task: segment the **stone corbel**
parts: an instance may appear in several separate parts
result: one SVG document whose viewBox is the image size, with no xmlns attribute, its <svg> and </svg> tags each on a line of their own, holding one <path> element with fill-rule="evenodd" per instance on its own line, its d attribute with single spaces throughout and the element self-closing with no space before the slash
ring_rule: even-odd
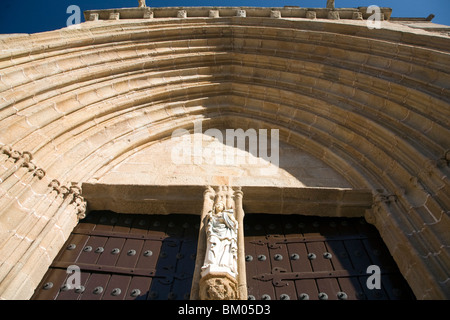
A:
<svg viewBox="0 0 450 320">
<path fill-rule="evenodd" d="M 177 18 L 187 18 L 187 11 L 185 10 L 181 10 L 177 11 Z"/>
<path fill-rule="evenodd" d="M 90 13 L 88 20 L 89 21 L 98 21 L 99 19 L 99 14 L 97 13 Z"/>
<path fill-rule="evenodd" d="M 271 10 L 270 15 L 271 18 L 275 18 L 277 19 L 281 18 L 281 12 L 278 10 Z"/>
<path fill-rule="evenodd" d="M 240 9 L 238 11 L 237 9 L 236 16 L 239 17 L 246 17 L 246 10 Z"/>
<path fill-rule="evenodd" d="M 333 20 L 340 20 L 340 16 L 339 11 L 335 11 L 333 10 L 328 12 L 328 19 Z"/>
<path fill-rule="evenodd" d="M 317 14 L 316 11 L 314 11 L 308 10 L 306 13 L 306 18 L 309 19 L 315 19 L 317 18 Z"/>
<path fill-rule="evenodd" d="M 219 10 L 209 10 L 209 17 L 212 18 L 219 18 Z"/>
</svg>

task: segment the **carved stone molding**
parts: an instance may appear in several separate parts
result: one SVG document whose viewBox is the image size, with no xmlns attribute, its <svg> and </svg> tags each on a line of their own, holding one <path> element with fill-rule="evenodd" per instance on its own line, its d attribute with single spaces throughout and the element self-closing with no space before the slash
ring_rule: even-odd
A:
<svg viewBox="0 0 450 320">
<path fill-rule="evenodd" d="M 10 162 L 15 164 L 15 168 L 10 168 L 8 175 L 13 171 L 17 170 L 21 167 L 28 168 L 28 172 L 32 172 L 33 176 L 37 177 L 40 181 L 46 174 L 44 169 L 39 168 L 32 162 L 33 156 L 30 152 L 26 151 L 21 151 L 13 149 L 12 147 L 7 145 L 0 146 L 0 153 L 7 155 L 6 161 Z"/>
<path fill-rule="evenodd" d="M 78 185 L 74 184 L 70 186 L 61 185 L 59 181 L 54 179 L 47 185 L 51 188 L 51 192 L 56 192 L 57 195 L 64 199 L 68 198 L 71 195 L 69 205 L 73 205 L 78 219 L 84 219 L 86 216 L 87 206 L 87 202 L 81 194 L 82 190 Z"/>
<path fill-rule="evenodd" d="M 73 196 L 71 203 L 72 204 L 74 204 L 76 211 L 76 212 L 78 219 L 84 219 L 86 216 L 87 207 L 87 203 L 83 197 L 81 195 L 81 191 L 82 191 L 80 187 L 72 184 L 69 189 Z"/>
<path fill-rule="evenodd" d="M 173 17 L 184 18 L 188 17 L 203 18 L 208 18 L 255 17 L 273 18 L 304 19 L 305 17 L 312 20 L 312 16 L 307 17 L 307 12 L 314 11 L 314 17 L 317 13 L 317 18 L 326 19 L 367 19 L 371 16 L 367 13 L 367 7 L 349 8 L 336 8 L 333 0 L 328 0 L 325 8 L 323 7 L 294 7 L 290 6 L 269 8 L 271 7 L 258 8 L 256 7 L 226 7 L 216 8 L 212 10 L 210 7 L 177 7 L 175 11 L 173 7 L 149 7 L 145 5 L 145 2 L 141 1 L 140 5 L 136 7 L 113 9 L 88 10 L 84 12 L 86 21 L 90 21 L 111 20 L 111 12 L 113 15 L 114 19 L 148 19 L 150 15 L 159 19 L 165 19 L 168 17 Z M 389 20 L 392 13 L 392 8 L 381 7 L 381 16 Z"/>
</svg>

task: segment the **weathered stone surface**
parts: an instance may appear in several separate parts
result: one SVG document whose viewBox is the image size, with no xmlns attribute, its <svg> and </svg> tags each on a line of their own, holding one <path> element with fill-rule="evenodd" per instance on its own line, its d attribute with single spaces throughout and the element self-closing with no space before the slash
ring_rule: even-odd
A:
<svg viewBox="0 0 450 320">
<path fill-rule="evenodd" d="M 238 288 L 237 281 L 227 273 L 219 273 L 215 274 L 211 273 L 201 279 L 200 284 L 200 300 L 239 300 Z"/>
</svg>

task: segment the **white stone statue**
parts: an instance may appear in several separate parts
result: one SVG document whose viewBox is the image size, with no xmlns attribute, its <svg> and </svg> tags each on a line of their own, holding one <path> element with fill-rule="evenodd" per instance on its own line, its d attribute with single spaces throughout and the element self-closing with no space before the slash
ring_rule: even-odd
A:
<svg viewBox="0 0 450 320">
<path fill-rule="evenodd" d="M 146 1 L 144 0 L 138 0 L 139 4 L 140 9 L 141 8 L 146 7 Z"/>
<path fill-rule="evenodd" d="M 204 264 L 202 268 L 202 276 L 214 272 L 224 272 L 229 274 L 233 277 L 237 277 L 237 237 L 238 223 L 234 215 L 233 209 L 226 209 L 223 202 L 218 202 L 208 214 L 206 219 L 207 237 L 207 247 Z"/>
</svg>

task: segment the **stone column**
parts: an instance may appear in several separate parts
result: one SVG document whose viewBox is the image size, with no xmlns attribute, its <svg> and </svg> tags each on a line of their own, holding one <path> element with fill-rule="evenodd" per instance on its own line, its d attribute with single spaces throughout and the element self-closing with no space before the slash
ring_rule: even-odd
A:
<svg viewBox="0 0 450 320">
<path fill-rule="evenodd" d="M 2 260 L 0 267 L 0 300 L 29 299 L 59 250 L 78 221 L 86 216 L 86 202 L 81 194 L 81 188 L 75 184 L 68 186 L 61 185 L 56 179 L 50 180 L 43 169 L 37 167 L 32 161 L 32 155 L 28 152 L 22 152 L 3 145 L 0 149 L 0 232 L 0 256 Z"/>
<path fill-rule="evenodd" d="M 245 214 L 243 208 L 243 193 L 240 188 L 235 188 L 234 197 L 235 206 L 236 218 L 240 227 L 238 230 L 238 286 L 239 296 L 240 300 L 247 300 L 248 298 L 246 276 L 245 251 L 244 240 L 244 218 Z"/>
<path fill-rule="evenodd" d="M 240 189 L 226 186 L 220 186 L 215 189 L 208 187 L 204 194 L 204 202 L 202 212 L 196 263 L 191 294 L 191 300 L 240 300 L 247 299 L 247 290 L 245 276 L 245 258 L 243 224 L 244 212 L 242 208 L 242 193 Z"/>
<path fill-rule="evenodd" d="M 195 267 L 192 284 L 190 298 L 192 300 L 199 300 L 199 284 L 201 276 L 200 272 L 204 261 L 206 249 L 206 235 L 205 226 L 204 222 L 209 210 L 214 204 L 214 199 L 215 193 L 214 189 L 208 186 L 204 193 L 203 198 L 203 205 L 200 220 L 198 243 L 196 259 Z"/>
</svg>

